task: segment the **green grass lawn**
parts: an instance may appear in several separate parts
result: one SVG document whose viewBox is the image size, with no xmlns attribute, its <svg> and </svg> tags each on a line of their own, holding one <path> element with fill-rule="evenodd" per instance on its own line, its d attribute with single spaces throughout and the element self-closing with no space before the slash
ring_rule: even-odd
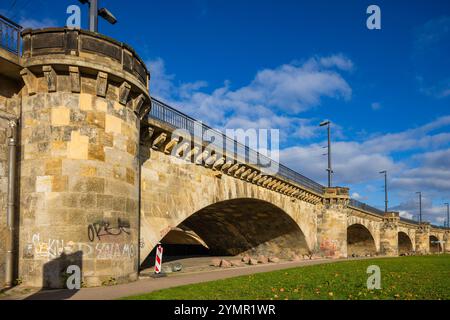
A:
<svg viewBox="0 0 450 320">
<path fill-rule="evenodd" d="M 356 261 L 343 261 L 329 264 L 301 267 L 259 274 L 178 287 L 126 298 L 127 299 L 153 300 L 174 299 L 212 300 L 217 299 L 272 299 L 276 300 L 317 299 L 450 299 L 450 255 L 421 256 L 375 259 Z M 369 274 L 365 272 L 370 265 L 378 265 L 381 270 L 381 290 L 368 290 L 366 285 Z"/>
</svg>

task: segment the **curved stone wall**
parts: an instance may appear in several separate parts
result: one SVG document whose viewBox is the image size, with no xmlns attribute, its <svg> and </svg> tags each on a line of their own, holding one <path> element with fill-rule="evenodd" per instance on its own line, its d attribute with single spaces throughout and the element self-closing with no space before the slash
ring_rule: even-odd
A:
<svg viewBox="0 0 450 320">
<path fill-rule="evenodd" d="M 48 287 L 60 287 L 64 285 L 66 266 L 73 264 L 80 266 L 84 283 L 89 286 L 129 281 L 137 279 L 139 240 L 139 165 L 138 160 L 140 129 L 140 121 L 149 111 L 150 101 L 147 89 L 148 74 L 145 68 L 141 70 L 137 66 L 140 62 L 131 50 L 120 43 L 82 31 L 63 29 L 24 31 L 24 54 L 22 60 L 24 68 L 21 73 L 25 84 L 22 94 L 22 105 L 20 179 L 21 240 L 20 245 L 20 277 L 25 284 Z"/>
</svg>

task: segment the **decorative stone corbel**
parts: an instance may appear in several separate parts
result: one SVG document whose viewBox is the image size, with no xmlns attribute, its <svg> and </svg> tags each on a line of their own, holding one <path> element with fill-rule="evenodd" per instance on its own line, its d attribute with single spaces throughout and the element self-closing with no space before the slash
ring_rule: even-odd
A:
<svg viewBox="0 0 450 320">
<path fill-rule="evenodd" d="M 255 178 L 254 177 L 253 182 L 257 184 L 259 186 L 263 185 L 269 178 L 268 176 L 257 175 L 261 177 L 257 179 Z"/>
<path fill-rule="evenodd" d="M 237 170 L 238 170 L 240 165 L 237 163 L 230 167 L 227 172 L 230 176 L 232 174 Z"/>
<path fill-rule="evenodd" d="M 182 141 L 182 138 L 180 137 L 172 137 L 171 139 L 166 145 L 164 149 L 164 153 L 166 154 L 170 154 L 176 145 Z"/>
<path fill-rule="evenodd" d="M 130 84 L 125 81 L 124 81 L 119 88 L 119 103 L 123 105 L 126 105 L 128 100 L 128 98 L 131 88 Z"/>
<path fill-rule="evenodd" d="M 151 109 L 151 104 L 144 104 L 140 111 L 139 115 L 139 119 L 142 121 L 149 113 Z"/>
<path fill-rule="evenodd" d="M 69 66 L 70 84 L 71 88 L 71 92 L 76 93 L 80 93 L 81 91 L 81 85 L 79 69 L 77 66 Z"/>
<path fill-rule="evenodd" d="M 209 151 L 207 150 L 205 150 L 202 152 L 196 157 L 195 162 L 198 165 L 202 165 L 207 158 L 209 154 Z"/>
<path fill-rule="evenodd" d="M 232 160 L 228 160 L 221 168 L 222 171 L 225 171 L 229 169 L 234 163 L 234 161 Z"/>
<path fill-rule="evenodd" d="M 98 72 L 97 76 L 96 85 L 96 92 L 97 96 L 104 97 L 106 97 L 108 82 L 108 74 L 104 72 Z"/>
<path fill-rule="evenodd" d="M 266 177 L 263 177 L 267 179 L 263 179 L 257 182 L 258 184 L 262 184 L 263 187 L 267 187 L 273 180 L 273 178 L 272 177 L 264 176 Z"/>
<path fill-rule="evenodd" d="M 216 161 L 213 165 L 213 167 L 212 165 L 213 170 L 217 170 L 217 171 L 221 170 L 222 167 L 225 163 L 225 159 L 226 158 L 222 157 Z"/>
<path fill-rule="evenodd" d="M 246 179 L 246 177 L 252 173 L 252 169 L 250 169 L 246 170 L 241 176 L 241 179 Z"/>
<path fill-rule="evenodd" d="M 238 169 L 235 173 L 234 176 L 236 177 L 240 177 L 240 175 L 246 171 L 246 168 L 244 164 L 243 166 Z"/>
<path fill-rule="evenodd" d="M 56 92 L 57 88 L 57 75 L 55 71 L 52 66 L 46 65 L 45 67 L 44 65 L 42 71 L 43 69 L 44 76 L 46 80 L 48 91 L 49 92 Z"/>
<path fill-rule="evenodd" d="M 190 142 L 184 142 L 178 149 L 177 147 L 176 153 L 175 151 L 176 156 L 181 157 L 183 156 L 190 145 Z"/>
<path fill-rule="evenodd" d="M 262 180 L 263 176 L 260 172 L 259 174 L 258 174 L 254 177 L 252 179 L 252 183 L 258 183 L 261 178 Z"/>
<path fill-rule="evenodd" d="M 156 137 L 152 144 L 152 149 L 158 150 L 163 144 L 166 140 L 167 139 L 167 135 L 166 133 L 162 133 L 157 137 Z"/>
<path fill-rule="evenodd" d="M 257 177 L 258 171 L 252 171 L 250 175 L 247 177 L 247 181 L 253 181 L 253 179 L 256 175 Z"/>
<path fill-rule="evenodd" d="M 186 154 L 185 159 L 187 161 L 192 161 L 193 156 L 194 156 L 198 153 L 199 149 L 199 147 L 198 146 L 194 146 L 194 148 L 193 148 Z"/>
<path fill-rule="evenodd" d="M 27 68 L 23 68 L 20 73 L 24 82 L 26 87 L 27 87 L 28 95 L 32 95 L 36 94 L 37 90 L 37 79 L 35 75 Z"/>
<path fill-rule="evenodd" d="M 206 167 L 210 167 L 214 164 L 217 159 L 217 154 L 212 152 L 211 151 L 211 155 L 207 158 L 206 157 L 205 164 Z"/>
</svg>

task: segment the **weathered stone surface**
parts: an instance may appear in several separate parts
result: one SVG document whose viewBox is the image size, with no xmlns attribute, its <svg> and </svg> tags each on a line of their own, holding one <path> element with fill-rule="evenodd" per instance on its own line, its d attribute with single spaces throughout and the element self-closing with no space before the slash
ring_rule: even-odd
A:
<svg viewBox="0 0 450 320">
<path fill-rule="evenodd" d="M 251 258 L 248 263 L 250 265 L 257 265 L 258 264 L 258 260 L 253 258 Z"/>
<path fill-rule="evenodd" d="M 217 259 L 212 259 L 211 262 L 211 266 L 218 267 L 220 267 L 221 261 L 222 260 L 215 258 Z"/>
<path fill-rule="evenodd" d="M 231 266 L 235 267 L 239 267 L 243 266 L 243 263 L 241 261 L 237 260 L 232 260 L 230 261 L 231 265 Z"/>
<path fill-rule="evenodd" d="M 220 267 L 223 268 L 230 268 L 232 266 L 231 262 L 228 261 L 224 259 L 223 258 L 220 262 Z"/>
<path fill-rule="evenodd" d="M 276 257 L 269 257 L 268 262 L 273 263 L 279 263 L 280 261 L 280 259 Z"/>
<path fill-rule="evenodd" d="M 267 264 L 269 261 L 269 259 L 265 256 L 262 255 L 258 257 L 258 263 L 263 264 Z"/>
</svg>

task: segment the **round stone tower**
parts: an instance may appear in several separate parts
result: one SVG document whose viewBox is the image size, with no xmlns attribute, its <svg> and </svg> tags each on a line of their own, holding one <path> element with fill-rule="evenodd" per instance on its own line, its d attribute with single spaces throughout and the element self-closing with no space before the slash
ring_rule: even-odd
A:
<svg viewBox="0 0 450 320">
<path fill-rule="evenodd" d="M 139 244 L 139 166 L 138 159 L 140 131 L 140 121 L 149 113 L 151 104 L 148 90 L 149 74 L 143 62 L 131 48 L 112 39 L 88 31 L 63 28 L 52 28 L 39 30 L 24 30 L 23 35 L 22 77 L 23 81 L 20 138 L 21 143 L 20 176 L 20 211 L 19 278 L 23 283 L 34 286 L 63 287 L 69 275 L 66 270 L 69 265 L 77 265 L 80 269 L 83 283 L 87 286 L 93 286 L 131 281 L 137 279 Z"/>
</svg>

